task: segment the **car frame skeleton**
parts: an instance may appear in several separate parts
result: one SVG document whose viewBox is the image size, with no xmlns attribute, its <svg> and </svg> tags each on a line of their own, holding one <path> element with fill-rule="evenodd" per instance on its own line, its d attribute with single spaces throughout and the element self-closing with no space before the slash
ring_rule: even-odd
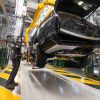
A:
<svg viewBox="0 0 100 100">
<path fill-rule="evenodd" d="M 89 55 L 91 55 L 93 50 L 96 48 L 100 47 L 100 31 L 99 27 L 87 21 L 87 18 L 93 13 L 94 13 L 99 6 L 100 4 L 100 0 L 60 0 L 56 0 L 54 8 L 43 20 L 38 27 L 38 28 L 34 35 L 31 38 L 33 45 L 38 43 L 36 51 L 37 57 L 36 66 L 42 68 L 45 66 L 47 58 L 53 57 L 56 56 L 60 57 L 62 56 L 64 57 L 75 58 L 76 63 L 77 61 L 77 66 L 85 67 L 86 65 L 86 61 Z M 78 58 L 81 60 L 76 61 L 76 58 Z"/>
</svg>

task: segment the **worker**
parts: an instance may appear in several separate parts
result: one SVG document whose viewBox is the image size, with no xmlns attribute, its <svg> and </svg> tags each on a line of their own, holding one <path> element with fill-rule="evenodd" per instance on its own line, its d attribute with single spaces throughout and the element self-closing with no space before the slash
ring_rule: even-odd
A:
<svg viewBox="0 0 100 100">
<path fill-rule="evenodd" d="M 35 49 L 31 49 L 33 50 L 30 52 L 30 54 L 32 57 L 32 62 L 31 60 L 32 68 L 35 68 L 36 62 Z"/>
<path fill-rule="evenodd" d="M 12 60 L 13 68 L 9 78 L 7 81 L 5 87 L 6 85 L 6 88 L 13 90 L 16 85 L 18 85 L 18 84 L 14 82 L 14 80 L 19 68 L 21 59 L 21 49 L 20 45 L 16 44 L 18 45 L 14 45 L 13 49 Z"/>
<path fill-rule="evenodd" d="M 32 68 L 33 70 L 36 66 L 36 58 L 35 51 L 35 47 L 33 45 L 33 38 L 31 38 L 31 41 L 29 43 L 29 51 L 31 58 L 31 62 Z"/>
</svg>

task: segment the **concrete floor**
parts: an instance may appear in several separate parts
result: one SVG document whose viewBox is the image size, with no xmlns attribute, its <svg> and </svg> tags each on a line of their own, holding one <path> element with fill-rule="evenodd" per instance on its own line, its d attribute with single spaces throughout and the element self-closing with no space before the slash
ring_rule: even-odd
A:
<svg viewBox="0 0 100 100">
<path fill-rule="evenodd" d="M 30 64 L 29 66 L 26 62 L 21 62 L 21 66 L 17 76 L 18 76 L 17 79 L 21 85 L 21 88 L 20 86 L 15 88 L 16 91 L 12 91 L 14 92 L 7 90 L 5 87 L 1 86 L 0 89 L 0 100 L 90 100 L 100 100 L 100 90 L 98 90 L 87 85 L 82 84 L 84 83 L 79 83 L 79 81 L 76 82 L 76 81 L 68 77 L 70 75 L 71 75 L 77 78 L 76 75 L 68 73 L 68 72 L 64 72 L 62 69 L 61 73 L 60 70 L 55 68 L 56 72 L 51 70 L 47 68 L 39 69 L 32 69 Z M 9 67 L 3 72 L 5 73 L 1 73 L 0 76 L 2 78 L 5 80 L 7 80 L 10 74 L 9 75 L 8 71 L 11 72 L 11 68 Z M 62 73 L 67 75 L 68 74 L 68 76 L 66 76 L 59 74 Z M 90 82 L 88 83 L 93 83 L 93 82 L 93 81 L 85 80 L 88 81 Z M 21 94 L 21 96 L 15 95 L 16 94 Z M 98 82 L 96 83 L 94 82 L 96 84 L 98 85 L 100 82 L 98 84 Z M 57 71 L 60 72 L 60 73 L 56 73 Z"/>
<path fill-rule="evenodd" d="M 20 96 L 13 93 L 13 91 L 6 89 L 5 86 L 6 81 L 7 81 L 12 70 L 11 66 L 7 66 L 4 70 L 1 70 L 0 75 L 0 100 L 21 100 L 21 97 Z"/>
</svg>

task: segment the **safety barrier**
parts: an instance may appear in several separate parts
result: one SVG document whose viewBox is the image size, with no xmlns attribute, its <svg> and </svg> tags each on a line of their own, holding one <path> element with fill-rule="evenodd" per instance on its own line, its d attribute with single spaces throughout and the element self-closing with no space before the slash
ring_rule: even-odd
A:
<svg viewBox="0 0 100 100">
<path fill-rule="evenodd" d="M 48 63 L 56 67 L 66 67 L 66 60 L 56 59 L 54 60 L 52 60 L 48 61 Z"/>
<path fill-rule="evenodd" d="M 0 66 L 2 69 L 6 67 L 8 63 L 8 53 L 7 46 L 5 45 L 0 45 Z"/>
</svg>

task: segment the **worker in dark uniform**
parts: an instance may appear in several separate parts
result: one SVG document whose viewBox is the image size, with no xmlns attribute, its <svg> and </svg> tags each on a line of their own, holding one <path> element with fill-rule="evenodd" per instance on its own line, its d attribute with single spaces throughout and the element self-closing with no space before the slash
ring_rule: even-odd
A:
<svg viewBox="0 0 100 100">
<path fill-rule="evenodd" d="M 32 62 L 31 60 L 32 68 L 35 68 L 36 62 L 35 49 L 31 49 L 33 50 L 30 52 L 30 54 L 32 57 Z"/>
<path fill-rule="evenodd" d="M 6 88 L 10 89 L 14 89 L 14 87 L 18 84 L 14 82 L 14 80 L 19 68 L 21 59 L 21 49 L 20 45 L 13 45 L 15 46 L 11 49 L 13 49 L 12 60 L 13 68 L 9 78 L 6 83 Z"/>
<path fill-rule="evenodd" d="M 35 53 L 36 53 L 34 48 L 33 47 L 33 38 L 31 38 L 31 41 L 29 43 L 30 48 L 29 49 L 30 55 L 32 59 L 31 60 L 32 68 L 33 70 L 36 66 L 36 58 Z"/>
</svg>

